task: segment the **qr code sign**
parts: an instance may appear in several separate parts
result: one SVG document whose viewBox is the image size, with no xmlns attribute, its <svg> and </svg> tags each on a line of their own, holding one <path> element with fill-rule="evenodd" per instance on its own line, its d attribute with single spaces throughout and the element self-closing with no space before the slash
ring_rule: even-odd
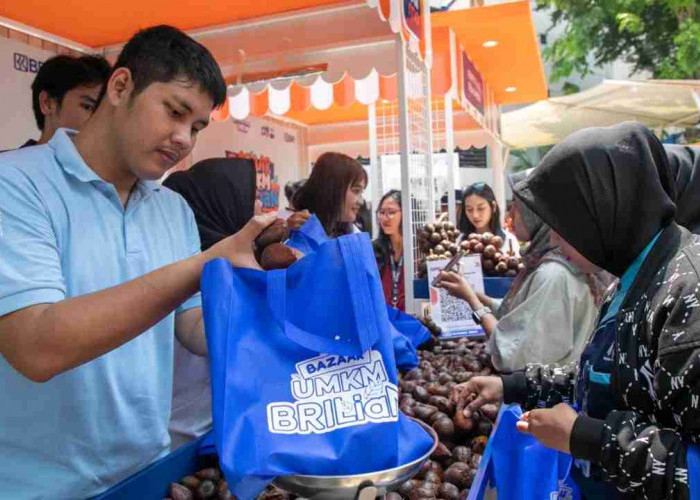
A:
<svg viewBox="0 0 700 500">
<path fill-rule="evenodd" d="M 472 311 L 466 301 L 449 295 L 446 289 L 431 285 L 447 263 L 446 259 L 438 261 L 431 261 L 427 263 L 428 270 L 429 292 L 431 315 L 443 331 L 442 337 L 453 338 L 464 336 L 473 337 L 483 336 L 484 332 L 480 325 L 476 324 L 472 316 Z M 478 255 L 463 256 L 460 262 L 460 273 L 469 283 L 476 292 L 483 292 L 484 288 L 480 259 Z"/>
<path fill-rule="evenodd" d="M 461 299 L 456 298 L 450 295 L 446 290 L 441 288 L 442 289 L 438 289 L 440 303 L 441 317 L 441 321 L 446 323 L 453 322 L 458 322 L 465 321 L 471 318 L 471 312 L 465 302 Z"/>
</svg>

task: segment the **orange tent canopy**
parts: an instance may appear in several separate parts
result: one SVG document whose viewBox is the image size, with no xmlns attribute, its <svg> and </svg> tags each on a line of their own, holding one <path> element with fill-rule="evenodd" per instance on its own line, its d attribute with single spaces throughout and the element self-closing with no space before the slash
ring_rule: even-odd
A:
<svg viewBox="0 0 700 500">
<path fill-rule="evenodd" d="M 190 30 L 326 5 L 336 4 L 339 0 L 266 0 L 262 1 L 240 0 L 179 0 L 175 3 L 170 0 L 121 0 L 117 2 L 101 2 L 81 0 L 63 0 L 59 3 L 42 0 L 0 1 L 0 16 L 8 18 L 91 47 L 97 47 L 124 42 L 141 28 L 161 24 L 169 24 L 184 30 Z"/>
<path fill-rule="evenodd" d="M 432 14 L 431 21 L 433 28 L 444 26 L 452 28 L 455 32 L 459 41 L 494 92 L 496 102 L 502 105 L 537 101 L 547 98 L 547 84 L 534 25 L 532 19 L 530 2 L 525 0 L 494 5 Z M 483 46 L 489 41 L 498 43 L 493 47 Z"/>
</svg>

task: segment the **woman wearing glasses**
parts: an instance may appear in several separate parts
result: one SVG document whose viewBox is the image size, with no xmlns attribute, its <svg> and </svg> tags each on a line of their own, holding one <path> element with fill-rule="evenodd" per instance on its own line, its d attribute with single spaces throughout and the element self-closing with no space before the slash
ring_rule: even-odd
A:
<svg viewBox="0 0 700 500">
<path fill-rule="evenodd" d="M 387 304 L 401 311 L 405 311 L 405 297 L 403 265 L 402 212 L 401 192 L 397 190 L 391 190 L 381 198 L 377 212 L 377 222 L 379 226 L 379 236 L 373 243 Z"/>
<path fill-rule="evenodd" d="M 500 211 L 493 191 L 488 184 L 481 182 L 470 185 L 464 192 L 461 205 L 461 212 L 459 216 L 459 229 L 466 236 L 473 233 L 482 234 L 489 232 L 496 236 L 501 238 L 501 243 L 498 249 L 501 252 L 508 252 L 512 250 L 515 255 L 519 257 L 519 243 L 515 236 L 501 227 L 500 216 Z"/>
</svg>

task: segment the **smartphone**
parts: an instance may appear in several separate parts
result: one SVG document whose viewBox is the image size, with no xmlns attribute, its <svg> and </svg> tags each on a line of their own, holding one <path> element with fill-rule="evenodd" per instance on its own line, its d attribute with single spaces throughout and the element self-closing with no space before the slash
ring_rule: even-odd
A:
<svg viewBox="0 0 700 500">
<path fill-rule="evenodd" d="M 442 272 L 451 272 L 459 263 L 464 254 L 461 250 L 454 255 L 441 271 Z M 431 284 L 432 287 L 437 287 L 439 282 L 439 273 L 433 280 Z"/>
</svg>

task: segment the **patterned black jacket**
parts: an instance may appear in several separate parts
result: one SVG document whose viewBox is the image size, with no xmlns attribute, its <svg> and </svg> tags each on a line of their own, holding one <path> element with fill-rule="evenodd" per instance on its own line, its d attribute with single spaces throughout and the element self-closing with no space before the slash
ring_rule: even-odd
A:
<svg viewBox="0 0 700 500">
<path fill-rule="evenodd" d="M 606 480 L 625 496 L 649 499 L 689 499 L 686 447 L 688 443 L 700 444 L 700 238 L 672 223 L 662 233 L 638 273 L 616 317 L 617 325 L 612 351 L 610 388 L 612 393 L 612 411 L 595 419 L 582 413 L 575 423 L 570 444 L 573 458 L 588 460 L 602 468 Z M 519 403 L 527 409 L 552 406 L 558 403 L 575 401 L 575 388 L 580 374 L 577 366 L 564 367 L 531 365 L 524 371 L 503 377 L 505 401 Z M 609 297 L 601 312 L 601 318 L 610 302 Z"/>
</svg>

